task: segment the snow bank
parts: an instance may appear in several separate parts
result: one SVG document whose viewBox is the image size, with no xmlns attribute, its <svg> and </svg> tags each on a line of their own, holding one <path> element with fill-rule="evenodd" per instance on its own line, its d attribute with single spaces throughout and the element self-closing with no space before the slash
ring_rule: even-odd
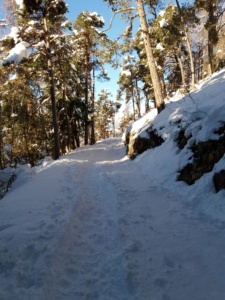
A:
<svg viewBox="0 0 225 300">
<path fill-rule="evenodd" d="M 154 119 L 157 115 L 157 109 L 151 109 L 150 112 L 149 112 L 133 123 L 132 125 L 128 126 L 127 127 L 125 132 L 122 137 L 122 140 L 125 141 L 125 138 L 127 134 L 132 134 L 133 138 L 134 137 L 138 135 L 142 135 L 143 138 L 145 136 L 145 132 L 149 125 Z"/>
<path fill-rule="evenodd" d="M 218 135 L 215 134 L 215 130 L 219 128 L 225 121 L 225 95 L 224 91 L 225 81 L 225 71 L 223 70 L 196 85 L 196 90 L 187 95 L 182 97 L 181 93 L 176 93 L 173 97 L 168 100 L 165 109 L 157 116 L 152 120 L 151 125 L 165 141 L 162 145 L 157 148 L 147 151 L 138 157 L 134 161 L 140 173 L 150 177 L 157 185 L 161 185 L 169 189 L 173 189 L 181 198 L 185 198 L 188 204 L 200 209 L 203 212 L 210 215 L 214 218 L 224 219 L 225 211 L 224 199 L 225 191 L 221 191 L 217 194 L 213 185 L 213 174 L 225 168 L 225 160 L 224 156 L 217 164 L 216 163 L 212 172 L 206 174 L 191 186 L 187 186 L 185 182 L 177 182 L 177 177 L 178 173 L 186 164 L 192 160 L 193 152 L 189 149 L 194 143 L 211 139 L 218 139 Z M 178 134 L 182 128 L 185 132 L 185 136 L 189 138 L 187 146 L 182 150 L 178 148 L 176 141 Z M 142 124 L 134 123 L 135 131 L 141 133 L 145 129 Z"/>
</svg>

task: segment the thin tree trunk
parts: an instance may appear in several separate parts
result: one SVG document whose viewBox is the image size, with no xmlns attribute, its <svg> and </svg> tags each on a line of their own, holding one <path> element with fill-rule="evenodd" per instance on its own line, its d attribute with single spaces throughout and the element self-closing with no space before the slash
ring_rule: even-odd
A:
<svg viewBox="0 0 225 300">
<path fill-rule="evenodd" d="M 218 40 L 218 33 L 216 28 L 217 20 L 218 20 L 216 16 L 216 6 L 211 2 L 209 2 L 208 13 L 208 19 L 210 24 L 208 27 L 208 46 L 207 44 L 208 50 L 208 75 L 212 75 L 214 71 L 214 64 L 213 66 L 214 55 L 213 51 L 214 49 L 214 45 L 217 44 Z"/>
<path fill-rule="evenodd" d="M 162 89 L 160 82 L 160 79 L 157 70 L 154 57 L 149 34 L 148 29 L 147 21 L 146 20 L 146 16 L 144 8 L 143 0 L 136 0 L 136 2 L 138 6 L 138 12 L 140 19 L 140 23 L 146 52 L 147 56 L 148 64 L 152 81 L 155 97 L 155 107 L 157 108 L 158 112 L 161 112 L 164 108 L 165 105 L 163 96 Z"/>
<path fill-rule="evenodd" d="M 191 86 L 193 87 L 195 84 L 195 73 L 194 62 L 193 58 L 192 51 L 189 38 L 188 34 L 186 30 L 185 28 L 185 30 L 185 34 L 186 40 L 189 56 L 190 61 L 191 77 Z M 185 27 L 184 25 L 184 29 Z"/>
<path fill-rule="evenodd" d="M 136 89 L 136 104 L 138 112 L 138 117 L 142 116 L 141 115 L 140 106 L 140 101 L 141 101 L 139 89 L 138 85 L 138 81 L 136 77 L 135 81 Z"/>
<path fill-rule="evenodd" d="M 183 65 L 183 63 L 179 53 L 177 54 L 179 55 L 176 55 L 177 60 L 179 65 L 181 78 L 181 82 L 184 87 L 186 83 L 185 79 L 185 75 Z"/>
<path fill-rule="evenodd" d="M 29 119 L 29 115 L 28 111 L 29 111 L 28 105 L 26 105 L 26 120 L 23 121 L 25 121 L 23 125 L 24 125 L 23 128 L 23 133 L 25 144 L 26 151 L 29 161 L 33 167 L 34 166 L 34 162 L 35 161 L 31 162 L 32 158 L 30 153 L 28 144 L 29 128 L 29 124 L 28 126 Z"/>
<path fill-rule="evenodd" d="M 77 127 L 76 121 L 74 121 L 74 136 L 76 144 L 76 147 L 79 148 L 80 146 L 80 141 L 78 132 Z"/>
<path fill-rule="evenodd" d="M 132 99 L 133 113 L 133 119 L 135 122 L 135 114 L 136 116 L 135 111 L 135 105 L 134 92 L 133 81 L 132 83 L 131 91 Z"/>
<path fill-rule="evenodd" d="M 166 87 L 164 79 L 164 75 L 162 74 L 160 75 L 159 76 L 161 85 L 163 98 L 166 98 Z"/>
<path fill-rule="evenodd" d="M 207 65 L 208 75 L 212 75 L 214 70 L 213 69 L 213 45 L 211 41 L 211 34 L 210 30 L 212 29 L 209 29 L 208 32 L 208 41 L 207 45 L 208 55 L 208 61 Z"/>
<path fill-rule="evenodd" d="M 54 132 L 54 159 L 56 160 L 59 158 L 60 154 L 59 132 L 58 125 L 57 113 L 56 102 L 55 91 L 54 76 L 52 59 L 51 54 L 50 45 L 48 39 L 46 39 L 46 49 L 47 63 L 48 79 L 50 87 L 50 94 L 51 102 L 52 116 Z M 44 19 L 45 31 L 48 32 L 47 21 L 48 20 Z"/>
<path fill-rule="evenodd" d="M 195 84 L 195 72 L 194 63 L 190 41 L 186 27 L 182 14 L 182 13 L 179 2 L 180 1 L 176 0 L 177 7 L 180 15 L 181 16 L 181 20 L 183 27 L 184 32 L 186 40 L 190 62 L 191 76 L 191 86 L 194 86 Z"/>
<path fill-rule="evenodd" d="M 88 145 L 89 134 L 89 130 L 88 113 L 88 108 L 89 104 L 88 97 L 88 87 L 87 70 L 85 76 L 86 76 L 85 81 L 85 105 L 84 122 L 84 144 L 87 145 Z"/>
<path fill-rule="evenodd" d="M 91 73 L 89 73 L 90 89 L 90 96 L 91 112 L 91 138 L 90 143 L 91 145 L 95 144 L 96 140 L 95 139 L 95 125 L 94 110 L 95 106 L 94 101 L 94 94 L 95 90 L 94 81 L 94 65 L 93 67 L 93 78 L 91 78 Z M 92 86 L 93 84 L 93 88 Z"/>
<path fill-rule="evenodd" d="M 68 152 L 72 151 L 71 150 L 71 132 L 70 123 L 71 125 L 70 119 L 68 113 L 68 104 L 66 98 L 66 93 L 64 85 L 63 87 L 63 102 L 65 106 L 65 110 L 67 123 L 67 141 L 66 145 L 67 143 Z"/>
<path fill-rule="evenodd" d="M 88 35 L 87 37 L 86 35 L 85 42 L 86 53 L 85 56 L 85 112 L 84 119 L 85 117 L 84 124 L 84 128 L 85 126 L 84 133 L 84 144 L 87 145 L 88 145 L 89 135 L 89 122 L 88 118 L 89 112 L 88 114 L 89 106 L 89 79 L 90 71 L 89 66 L 90 58 L 89 39 Z"/>
<path fill-rule="evenodd" d="M 145 102 L 145 113 L 149 112 L 150 110 L 149 101 L 147 93 L 145 93 L 145 99 L 146 97 Z"/>
<path fill-rule="evenodd" d="M 63 79 L 62 86 L 62 98 L 65 108 L 66 117 L 67 129 L 67 141 L 66 139 L 67 151 L 70 152 L 71 150 L 71 123 L 70 118 L 68 112 L 68 106 L 66 94 L 66 85 Z M 61 65 L 61 60 L 59 59 L 60 70 L 61 74 L 63 74 L 62 63 Z"/>
</svg>

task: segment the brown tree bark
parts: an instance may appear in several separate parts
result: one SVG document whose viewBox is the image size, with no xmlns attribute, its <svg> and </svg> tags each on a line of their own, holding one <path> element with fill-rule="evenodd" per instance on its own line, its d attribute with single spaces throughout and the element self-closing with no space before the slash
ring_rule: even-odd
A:
<svg viewBox="0 0 225 300">
<path fill-rule="evenodd" d="M 176 0 L 177 7 L 180 15 L 181 16 L 181 20 L 183 27 L 184 32 L 187 46 L 189 58 L 190 60 L 191 77 L 191 86 L 194 86 L 195 82 L 196 82 L 195 77 L 195 73 L 194 62 L 192 52 L 190 41 L 186 27 L 182 14 L 182 13 L 179 2 L 180 1 Z"/>
<path fill-rule="evenodd" d="M 136 2 L 138 7 L 138 11 L 143 38 L 146 52 L 147 56 L 147 59 L 151 77 L 154 91 L 155 99 L 155 107 L 157 108 L 158 112 L 161 112 L 164 108 L 165 107 L 163 94 L 159 76 L 157 70 L 154 57 L 150 38 L 148 30 L 148 24 L 147 26 L 146 16 L 144 8 L 143 0 L 136 0 Z"/>
<path fill-rule="evenodd" d="M 48 79 L 50 87 L 49 91 L 50 93 L 51 103 L 52 117 L 54 133 L 54 159 L 56 160 L 59 158 L 60 154 L 59 132 L 58 126 L 58 122 L 56 105 L 55 88 L 54 77 L 53 66 L 49 41 L 48 42 L 47 34 L 46 37 L 46 42 L 45 40 L 46 46 L 47 68 L 48 75 Z M 48 20 L 44 19 L 44 24 L 46 34 L 48 32 L 47 21 Z"/>
</svg>

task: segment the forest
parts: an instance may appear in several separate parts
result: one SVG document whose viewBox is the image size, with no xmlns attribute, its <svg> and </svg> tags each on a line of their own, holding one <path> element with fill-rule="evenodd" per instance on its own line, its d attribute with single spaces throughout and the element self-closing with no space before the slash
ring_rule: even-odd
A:
<svg viewBox="0 0 225 300">
<path fill-rule="evenodd" d="M 3 0 L 5 19 L 0 20 L 1 31 L 0 48 L 1 53 L 0 80 L 0 169 L 4 169 L 7 165 L 14 166 L 19 163 L 28 163 L 33 167 L 41 157 L 48 155 L 58 160 L 59 156 L 83 145 L 92 145 L 102 139 L 115 136 L 115 116 L 121 105 L 121 99 L 131 104 L 132 110 L 123 115 L 119 128 L 122 134 L 126 126 L 141 116 L 141 103 L 145 102 L 145 114 L 154 106 L 160 113 L 164 108 L 165 99 L 179 90 L 184 94 L 189 93 L 199 81 L 223 68 L 225 64 L 225 35 L 224 0 L 169 1 L 157 0 L 104 0 L 106 6 L 112 13 L 111 24 L 104 30 L 104 19 L 96 12 L 83 11 L 73 23 L 67 19 L 68 4 L 63 0 Z M 95 80 L 109 80 L 105 64 L 110 64 L 114 68 L 122 68 L 118 80 L 119 86 L 116 99 L 112 99 L 112 94 L 107 89 L 96 95 L 95 90 Z M 110 40 L 107 34 L 109 30 L 113 30 L 113 17 L 118 14 L 126 21 L 127 25 L 122 35 L 115 40 Z M 138 32 L 133 32 L 133 22 L 138 17 L 140 25 Z"/>
</svg>

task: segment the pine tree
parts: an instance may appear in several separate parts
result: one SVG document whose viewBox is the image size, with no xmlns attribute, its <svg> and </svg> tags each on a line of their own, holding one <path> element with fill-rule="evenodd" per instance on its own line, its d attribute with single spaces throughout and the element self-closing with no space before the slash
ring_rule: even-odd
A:
<svg viewBox="0 0 225 300">
<path fill-rule="evenodd" d="M 84 94 L 85 101 L 85 130 L 84 143 L 87 144 L 89 143 L 89 128 L 91 128 L 90 145 L 95 143 L 94 107 L 95 97 L 94 93 L 95 93 L 94 89 L 95 71 L 99 69 L 101 78 L 107 79 L 107 73 L 105 72 L 104 65 L 105 62 L 109 62 L 111 58 L 111 53 L 106 49 L 109 48 L 110 42 L 106 35 L 99 30 L 104 26 L 104 22 L 103 18 L 96 13 L 85 11 L 80 14 L 77 19 L 74 25 L 74 41 L 76 49 L 75 53 L 76 59 L 80 65 L 84 65 L 84 75 L 83 73 L 85 88 L 84 87 L 85 95 Z"/>
<path fill-rule="evenodd" d="M 112 99 L 112 94 L 105 89 L 103 89 L 98 95 L 98 97 L 95 104 L 95 126 L 96 132 L 98 139 L 103 139 L 116 136 L 115 127 L 115 115 L 121 105 L 118 101 L 114 102 Z"/>
<path fill-rule="evenodd" d="M 66 20 L 65 15 L 67 11 L 67 6 L 63 0 L 57 1 L 44 0 L 42 1 L 34 1 L 24 0 L 24 6 L 19 11 L 17 17 L 17 22 L 21 24 L 19 30 L 19 35 L 22 40 L 32 45 L 34 50 L 32 54 L 32 57 L 36 62 L 37 67 L 41 67 L 47 70 L 46 77 L 49 89 L 49 94 L 51 101 L 51 105 L 52 119 L 54 131 L 54 158 L 57 159 L 60 155 L 59 132 L 57 116 L 57 109 L 55 85 L 55 72 L 54 67 L 57 61 L 57 57 L 55 56 L 54 51 L 58 42 L 60 43 L 60 36 L 63 34 L 61 25 Z"/>
<path fill-rule="evenodd" d="M 135 60 L 135 58 L 133 55 L 129 55 L 124 57 L 123 62 L 122 70 L 120 74 L 120 77 L 118 82 L 120 87 L 120 91 L 125 92 L 125 96 L 126 104 L 127 104 L 132 100 L 133 113 L 134 121 L 136 118 L 136 111 L 139 118 L 141 116 L 140 105 L 141 98 L 140 95 L 140 90 L 138 86 L 138 81 L 140 80 L 139 73 L 139 66 Z"/>
<path fill-rule="evenodd" d="M 207 32 L 207 43 L 208 65 L 208 74 L 210 75 L 214 72 L 215 68 L 215 64 L 214 57 L 215 59 L 214 48 L 219 40 L 219 30 L 222 29 L 218 26 L 219 21 L 222 17 L 224 13 L 224 1 L 222 0 L 215 0 L 207 1 L 199 0 L 195 0 L 195 7 L 200 11 L 205 11 L 207 15 L 207 17 L 205 20 L 204 27 Z"/>
<path fill-rule="evenodd" d="M 153 53 L 153 50 L 149 34 L 149 31 L 147 22 L 146 18 L 145 7 L 144 8 L 145 1 L 141 0 L 136 0 L 135 2 L 137 6 L 136 10 L 137 9 L 140 20 L 141 31 L 143 36 L 145 50 L 146 52 L 148 65 L 151 76 L 155 97 L 154 102 L 155 100 L 155 106 L 158 110 L 159 113 L 164 107 L 164 102 L 163 89 L 161 85 L 160 78 L 156 67 L 155 60 Z M 105 1 L 110 5 L 112 6 L 114 11 L 117 10 L 122 12 L 127 11 L 131 11 L 135 9 L 132 7 L 133 1 L 123 0 L 124 1 L 112 0 L 103 0 Z M 151 1 L 147 3 L 150 5 L 150 9 L 154 7 L 152 6 L 158 3 L 158 1 Z"/>
</svg>

